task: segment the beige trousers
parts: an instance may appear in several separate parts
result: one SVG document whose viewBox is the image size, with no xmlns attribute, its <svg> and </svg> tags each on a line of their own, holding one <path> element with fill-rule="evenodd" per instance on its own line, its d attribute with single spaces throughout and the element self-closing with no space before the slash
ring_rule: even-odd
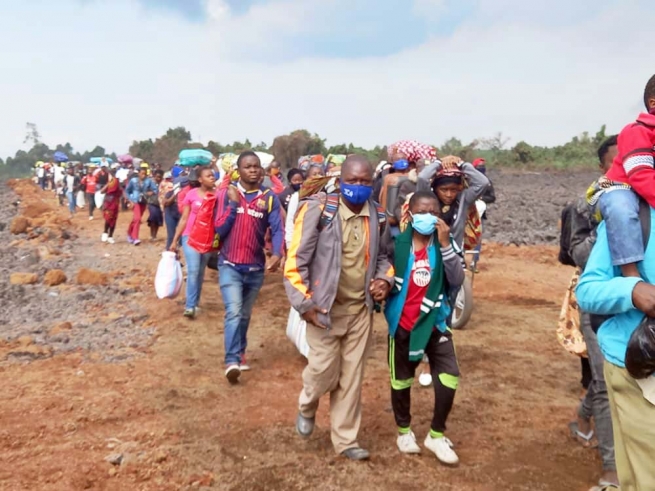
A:
<svg viewBox="0 0 655 491">
<path fill-rule="evenodd" d="M 646 400 L 641 389 L 635 380 L 630 376 L 626 370 L 606 361 L 604 367 L 605 378 L 608 390 L 613 426 L 616 465 L 620 484 L 622 491 L 650 491 L 655 490 L 655 467 L 653 460 L 655 453 L 655 406 Z"/>
<path fill-rule="evenodd" d="M 303 389 L 299 398 L 299 410 L 304 417 L 311 418 L 315 416 L 321 396 L 330 392 L 331 439 L 336 452 L 340 454 L 346 449 L 358 447 L 357 438 L 361 421 L 361 390 L 366 360 L 373 338 L 373 318 L 365 305 L 359 314 L 347 316 L 331 318 L 332 329 L 326 330 L 307 325 L 307 339 L 309 346 L 308 364 L 303 373 Z"/>
</svg>

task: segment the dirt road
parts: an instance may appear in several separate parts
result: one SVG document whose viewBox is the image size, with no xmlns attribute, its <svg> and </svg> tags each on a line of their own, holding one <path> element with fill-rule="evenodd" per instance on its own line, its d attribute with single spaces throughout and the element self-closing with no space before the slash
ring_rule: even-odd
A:
<svg viewBox="0 0 655 491">
<path fill-rule="evenodd" d="M 131 324 L 130 330 L 154 330 L 146 342 L 126 347 L 129 357 L 106 357 L 106 351 L 117 347 L 100 343 L 88 349 L 62 350 L 31 363 L 9 355 L 20 343 L 16 339 L 0 342 L 0 372 L 4 383 L 0 403 L 0 490 L 154 490 L 213 489 L 230 491 L 309 490 L 585 490 L 593 484 L 600 461 L 594 451 L 581 449 L 568 438 L 566 428 L 579 392 L 579 361 L 559 348 L 554 333 L 560 300 L 572 271 L 555 263 L 555 248 L 548 246 L 523 247 L 488 245 L 475 283 L 476 311 L 467 329 L 456 334 L 462 377 L 448 431 L 462 462 L 457 469 L 444 468 L 428 453 L 415 457 L 400 456 L 395 446 L 395 427 L 390 409 L 388 374 L 386 364 L 386 327 L 382 316 L 376 316 L 375 350 L 369 362 L 364 389 L 364 409 L 361 443 L 374 454 L 370 463 L 350 463 L 334 455 L 329 440 L 328 400 L 321 401 L 316 434 L 306 443 L 297 439 L 293 427 L 303 359 L 284 336 L 288 307 L 279 275 L 270 275 L 256 305 L 249 337 L 252 372 L 243 375 L 241 385 L 231 388 L 223 378 L 222 305 L 215 272 L 207 275 L 200 316 L 195 322 L 182 319 L 179 301 L 158 301 L 150 285 L 163 243 L 129 246 L 122 240 L 113 246 L 100 244 L 101 223 L 79 215 L 71 226 L 80 237 L 73 244 L 73 254 L 97 257 L 96 269 L 110 272 L 110 285 L 130 283 L 133 290 L 123 300 L 108 290 L 106 303 L 85 315 L 85 325 L 101 326 L 110 339 L 116 316 L 142 308 L 146 316 Z M 414 430 L 421 441 L 429 429 L 433 393 L 416 387 L 413 394 Z M 80 287 L 71 282 L 46 290 L 73 295 Z M 71 311 L 71 336 L 84 327 L 77 322 L 78 313 Z M 126 230 L 128 214 L 120 217 L 118 230 Z M 94 244 L 90 250 L 80 251 L 77 244 Z M 41 286 L 22 286 L 28 294 Z M 11 318 L 11 324 L 22 324 L 21 318 Z M 36 343 L 49 344 L 47 335 Z"/>
</svg>

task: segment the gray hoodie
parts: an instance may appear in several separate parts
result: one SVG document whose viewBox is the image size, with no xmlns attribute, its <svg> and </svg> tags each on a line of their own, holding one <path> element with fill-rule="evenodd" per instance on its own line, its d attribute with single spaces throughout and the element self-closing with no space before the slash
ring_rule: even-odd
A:
<svg viewBox="0 0 655 491">
<path fill-rule="evenodd" d="M 457 244 L 461 247 L 463 246 L 465 228 L 468 214 L 468 210 L 482 195 L 489 184 L 488 178 L 480 172 L 470 163 L 463 163 L 460 167 L 466 178 L 468 185 L 458 196 L 457 201 L 459 204 L 458 209 L 451 227 L 451 232 Z M 420 172 L 417 187 L 417 191 L 432 191 L 431 183 L 436 174 L 441 168 L 441 161 L 435 161 Z"/>
</svg>

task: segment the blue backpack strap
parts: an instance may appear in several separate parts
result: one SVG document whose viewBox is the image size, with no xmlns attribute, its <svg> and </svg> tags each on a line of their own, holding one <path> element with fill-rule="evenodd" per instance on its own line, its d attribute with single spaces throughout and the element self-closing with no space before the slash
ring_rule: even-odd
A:
<svg viewBox="0 0 655 491">
<path fill-rule="evenodd" d="M 340 195 L 338 193 L 326 194 L 324 207 L 321 216 L 319 223 L 319 231 L 323 230 L 331 223 L 335 216 L 338 210 L 339 204 Z"/>
</svg>

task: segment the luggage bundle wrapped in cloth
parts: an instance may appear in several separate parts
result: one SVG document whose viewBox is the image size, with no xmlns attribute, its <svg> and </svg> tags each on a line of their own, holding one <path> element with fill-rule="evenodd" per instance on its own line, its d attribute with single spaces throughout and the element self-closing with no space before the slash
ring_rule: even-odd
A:
<svg viewBox="0 0 655 491">
<path fill-rule="evenodd" d="M 184 149 L 179 154 L 179 165 L 186 167 L 192 167 L 197 165 L 202 166 L 208 165 L 212 162 L 213 157 L 212 153 L 206 150 L 200 149 Z"/>
</svg>

